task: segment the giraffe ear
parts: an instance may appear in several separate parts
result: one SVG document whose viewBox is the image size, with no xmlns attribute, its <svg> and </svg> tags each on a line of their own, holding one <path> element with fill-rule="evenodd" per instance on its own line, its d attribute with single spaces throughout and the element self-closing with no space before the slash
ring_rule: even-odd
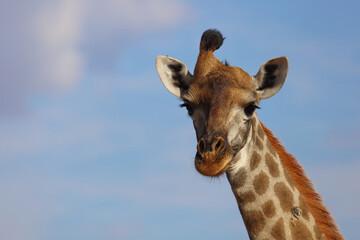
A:
<svg viewBox="0 0 360 240">
<path fill-rule="evenodd" d="M 287 57 L 277 57 L 279 58 L 274 58 L 268 61 L 261 66 L 259 71 L 253 78 L 253 82 L 260 98 L 261 99 L 265 99 L 269 98 L 278 92 L 282 87 L 285 81 L 288 71 L 289 66 Z"/>
<path fill-rule="evenodd" d="M 187 90 L 191 83 L 193 78 L 187 68 L 185 64 L 178 60 L 170 57 L 164 56 L 157 56 L 156 61 L 156 66 L 158 74 L 162 82 L 168 91 L 177 97 L 181 97 L 182 92 Z"/>
</svg>

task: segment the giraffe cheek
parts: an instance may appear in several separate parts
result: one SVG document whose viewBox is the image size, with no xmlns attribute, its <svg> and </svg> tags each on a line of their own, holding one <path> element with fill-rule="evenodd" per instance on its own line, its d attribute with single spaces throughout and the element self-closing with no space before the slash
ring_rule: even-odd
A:
<svg viewBox="0 0 360 240">
<path fill-rule="evenodd" d="M 240 142 L 239 133 L 239 132 L 238 128 L 234 127 L 231 127 L 228 132 L 227 138 L 231 146 L 232 146 L 238 142 Z"/>
<path fill-rule="evenodd" d="M 227 137 L 230 147 L 236 152 L 243 148 L 244 144 L 245 146 L 247 135 L 248 135 L 248 131 L 246 131 L 246 129 L 241 128 L 240 129 L 238 125 L 234 126 L 233 126 L 229 129 Z"/>
<path fill-rule="evenodd" d="M 243 141 L 242 136 L 243 134 L 241 130 L 241 129 L 238 124 L 232 124 L 234 125 L 230 126 L 229 131 L 228 129 L 227 139 L 231 148 L 235 150 L 238 150 L 242 148 L 243 144 L 242 145 Z"/>
</svg>

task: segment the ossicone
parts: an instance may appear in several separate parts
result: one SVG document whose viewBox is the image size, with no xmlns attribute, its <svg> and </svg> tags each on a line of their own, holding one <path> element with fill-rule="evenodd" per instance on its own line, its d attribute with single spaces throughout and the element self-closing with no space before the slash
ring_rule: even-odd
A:
<svg viewBox="0 0 360 240">
<path fill-rule="evenodd" d="M 224 39 L 226 39 L 222 36 L 221 32 L 215 29 L 207 29 L 203 34 L 201 38 L 200 49 L 200 51 L 214 51 L 221 47 L 222 44 Z"/>
</svg>

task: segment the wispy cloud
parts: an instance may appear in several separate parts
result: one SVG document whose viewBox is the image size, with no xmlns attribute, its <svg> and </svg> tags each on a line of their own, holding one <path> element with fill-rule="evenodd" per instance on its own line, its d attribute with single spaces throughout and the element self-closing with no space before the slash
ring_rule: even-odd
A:
<svg viewBox="0 0 360 240">
<path fill-rule="evenodd" d="M 61 1 L 50 2 L 44 5 L 40 5 L 38 11 L 34 16 L 34 36 L 38 43 L 41 53 L 42 70 L 48 78 L 42 78 L 43 82 L 42 85 L 47 83 L 52 88 L 59 89 L 72 87 L 78 80 L 83 71 L 84 60 L 79 48 L 79 44 L 83 34 L 83 24 L 84 20 L 83 5 L 80 1 L 61 0 Z"/>
<path fill-rule="evenodd" d="M 115 66 L 116 58 L 128 44 L 150 32 L 173 27 L 185 20 L 190 11 L 188 6 L 182 2 L 161 0 L 151 1 L 110 0 L 105 2 L 77 0 L 60 0 L 45 2 L 36 0 L 30 3 L 26 1 L 17 2 L 9 1 L 0 8 L 1 21 L 0 30 L 2 37 L 0 41 L 0 49 L 2 53 L 0 57 L 0 115 L 15 113 L 25 109 L 27 97 L 36 91 L 57 91 L 73 88 L 80 79 L 89 71 L 108 69 Z"/>
</svg>

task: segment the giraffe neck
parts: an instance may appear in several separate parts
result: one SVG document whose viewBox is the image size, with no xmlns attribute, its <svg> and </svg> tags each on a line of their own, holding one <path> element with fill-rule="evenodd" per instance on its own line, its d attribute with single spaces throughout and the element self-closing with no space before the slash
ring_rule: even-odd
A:
<svg viewBox="0 0 360 240">
<path fill-rule="evenodd" d="M 252 124 L 247 142 L 243 148 L 237 153 L 232 163 L 227 172 L 227 176 L 236 199 L 242 216 L 250 238 L 252 239 L 323 239 L 322 234 L 306 204 L 282 163 L 278 155 L 265 134 L 258 119 L 255 115 L 252 120 Z"/>
</svg>

